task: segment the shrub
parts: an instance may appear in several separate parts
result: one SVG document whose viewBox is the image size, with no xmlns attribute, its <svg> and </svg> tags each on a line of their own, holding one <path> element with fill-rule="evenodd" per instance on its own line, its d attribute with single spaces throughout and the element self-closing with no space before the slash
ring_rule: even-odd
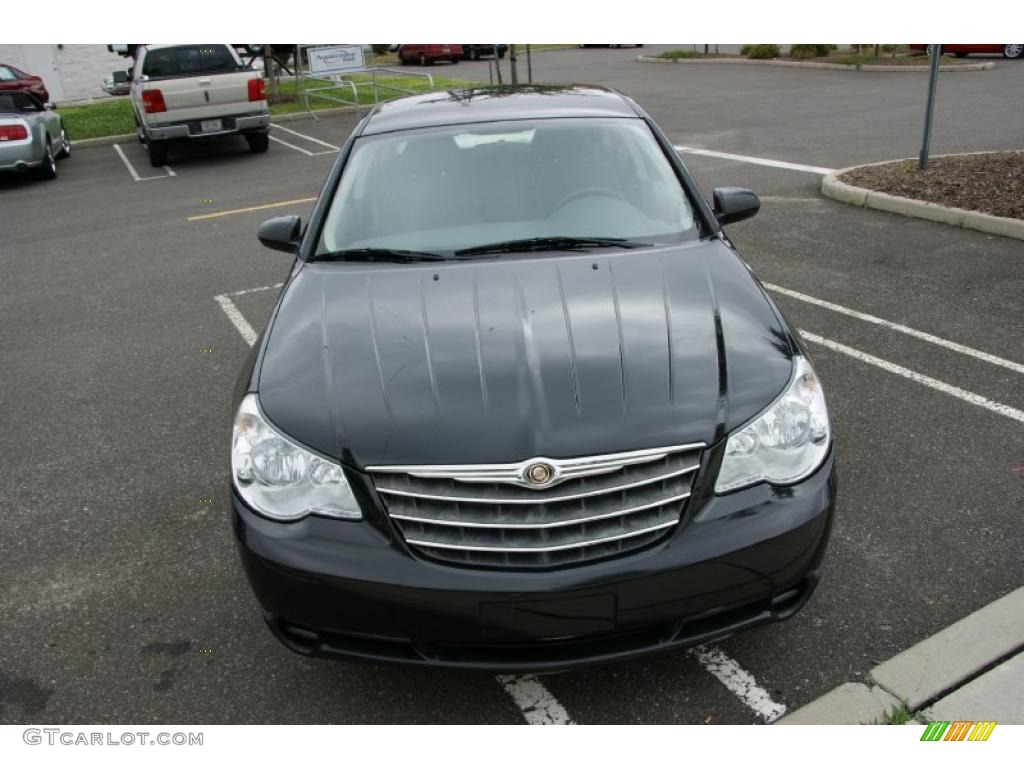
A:
<svg viewBox="0 0 1024 768">
<path fill-rule="evenodd" d="M 387 53 L 390 46 L 387 44 L 372 44 L 371 48 L 374 55 L 382 55 Z"/>
<path fill-rule="evenodd" d="M 795 44 L 790 46 L 790 56 L 795 59 L 803 59 L 824 57 L 837 47 L 830 44 Z"/>
<path fill-rule="evenodd" d="M 661 59 L 662 58 L 674 60 L 697 57 L 701 55 L 697 51 L 681 49 L 674 49 L 672 50 L 666 51 L 660 54 Z"/>
<path fill-rule="evenodd" d="M 751 59 L 769 59 L 778 58 L 780 54 L 780 49 L 778 45 L 774 44 L 754 44 L 742 46 L 741 54 Z"/>
</svg>

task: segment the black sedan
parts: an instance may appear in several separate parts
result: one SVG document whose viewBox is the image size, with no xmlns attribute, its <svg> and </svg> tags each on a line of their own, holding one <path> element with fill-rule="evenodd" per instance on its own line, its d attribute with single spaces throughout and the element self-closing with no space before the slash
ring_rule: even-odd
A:
<svg viewBox="0 0 1024 768">
<path fill-rule="evenodd" d="M 299 653 L 490 670 L 561 670 L 700 643 L 797 613 L 815 589 L 831 526 L 836 490 L 832 433 L 821 385 L 802 344 L 723 232 L 722 226 L 755 215 L 760 203 L 749 189 L 717 189 L 709 206 L 666 137 L 633 101 L 615 92 L 590 87 L 451 90 L 381 104 L 358 124 L 340 154 L 304 229 L 296 216 L 271 219 L 258 232 L 263 244 L 295 255 L 293 268 L 235 390 L 231 460 L 233 520 L 241 558 L 268 626 L 285 645 Z"/>
</svg>

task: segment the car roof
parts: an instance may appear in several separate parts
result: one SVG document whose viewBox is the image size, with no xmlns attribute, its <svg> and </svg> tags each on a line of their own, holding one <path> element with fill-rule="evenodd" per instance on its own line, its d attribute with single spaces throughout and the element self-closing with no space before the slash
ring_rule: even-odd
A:
<svg viewBox="0 0 1024 768">
<path fill-rule="evenodd" d="M 444 125 L 561 117 L 595 117 L 636 118 L 643 115 L 638 106 L 620 93 L 603 87 L 579 85 L 561 86 L 532 86 L 483 87 L 427 93 L 398 99 L 381 104 L 369 115 L 359 135 L 367 135 Z"/>
<path fill-rule="evenodd" d="M 148 51 L 155 51 L 160 49 L 186 47 L 190 45 L 194 46 L 197 45 L 206 45 L 202 43 L 194 43 L 190 44 L 186 43 L 174 43 L 172 44 L 144 44 L 143 47 Z M 211 45 L 223 45 L 229 49 L 234 50 L 230 44 L 222 43 L 208 43 Z"/>
</svg>

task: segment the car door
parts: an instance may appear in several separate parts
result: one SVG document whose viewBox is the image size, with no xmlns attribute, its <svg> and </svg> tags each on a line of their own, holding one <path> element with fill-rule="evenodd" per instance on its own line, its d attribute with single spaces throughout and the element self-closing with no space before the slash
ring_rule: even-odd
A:
<svg viewBox="0 0 1024 768">
<path fill-rule="evenodd" d="M 50 141 L 51 149 L 55 155 L 59 152 L 61 142 L 62 124 L 60 115 L 55 111 L 51 109 L 44 112 L 44 119 L 46 124 L 47 134 Z"/>
</svg>

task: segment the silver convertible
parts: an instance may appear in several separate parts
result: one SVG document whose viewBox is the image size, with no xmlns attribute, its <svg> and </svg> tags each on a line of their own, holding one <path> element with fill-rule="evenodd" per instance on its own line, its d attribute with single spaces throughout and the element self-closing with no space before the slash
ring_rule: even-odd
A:
<svg viewBox="0 0 1024 768">
<path fill-rule="evenodd" d="M 30 171 L 44 179 L 54 179 L 57 175 L 56 159 L 70 156 L 71 144 L 62 119 L 48 104 L 43 104 L 33 95 L 25 91 L 0 91 L 0 171 Z"/>
</svg>

